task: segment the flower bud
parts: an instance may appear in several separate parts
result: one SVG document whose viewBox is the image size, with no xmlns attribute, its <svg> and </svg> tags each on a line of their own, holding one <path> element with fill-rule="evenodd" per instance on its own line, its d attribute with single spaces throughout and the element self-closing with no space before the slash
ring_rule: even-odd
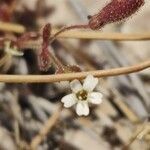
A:
<svg viewBox="0 0 150 150">
<path fill-rule="evenodd" d="M 109 3 L 98 13 L 94 15 L 89 17 L 89 27 L 94 30 L 100 29 L 107 24 L 120 21 L 129 17 L 133 14 L 144 4 L 144 0 L 113 0 Z"/>
</svg>

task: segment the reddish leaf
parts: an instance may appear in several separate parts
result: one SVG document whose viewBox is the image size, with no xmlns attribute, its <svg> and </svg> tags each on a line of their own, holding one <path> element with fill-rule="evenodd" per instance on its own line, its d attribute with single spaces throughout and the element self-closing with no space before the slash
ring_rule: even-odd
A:
<svg viewBox="0 0 150 150">
<path fill-rule="evenodd" d="M 0 4 L 0 20 L 2 21 L 9 22 L 11 18 L 11 14 L 9 10 L 9 7 L 5 4 Z"/>
<path fill-rule="evenodd" d="M 48 22 L 48 24 L 46 24 L 43 30 L 43 45 L 44 43 L 48 44 L 49 43 L 49 39 L 51 34 L 51 26 Z"/>
<path fill-rule="evenodd" d="M 41 71 L 47 71 L 51 65 L 50 51 L 49 53 L 50 48 L 49 45 L 46 49 L 42 49 L 42 51 L 38 57 L 39 67 Z"/>
<path fill-rule="evenodd" d="M 51 33 L 51 26 L 50 24 L 46 24 L 44 28 L 43 29 L 43 41 L 41 51 L 38 57 L 39 65 L 40 70 L 43 71 L 47 71 L 51 65 L 50 51 L 49 40 Z"/>
</svg>

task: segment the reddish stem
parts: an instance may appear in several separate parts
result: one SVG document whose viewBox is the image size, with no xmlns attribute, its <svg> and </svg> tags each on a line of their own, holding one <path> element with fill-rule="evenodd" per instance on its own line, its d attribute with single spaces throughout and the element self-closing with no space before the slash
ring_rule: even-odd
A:
<svg viewBox="0 0 150 150">
<path fill-rule="evenodd" d="M 58 35 L 66 31 L 76 29 L 85 29 L 89 28 L 89 25 L 85 24 L 86 25 L 74 25 L 66 27 L 64 27 L 54 34 L 52 38 L 50 39 L 50 43 L 51 43 L 56 39 Z"/>
</svg>

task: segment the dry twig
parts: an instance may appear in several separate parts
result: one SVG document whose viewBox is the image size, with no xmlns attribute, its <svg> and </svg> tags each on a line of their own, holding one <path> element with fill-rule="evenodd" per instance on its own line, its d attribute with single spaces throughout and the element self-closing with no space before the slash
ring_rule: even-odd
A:
<svg viewBox="0 0 150 150">
<path fill-rule="evenodd" d="M 58 120 L 59 119 L 62 108 L 61 107 L 57 110 L 56 111 L 47 121 L 43 126 L 41 130 L 40 130 L 38 135 L 34 138 L 33 139 L 31 142 L 31 146 L 30 144 L 32 150 L 36 150 L 38 146 L 50 131 L 54 126 Z"/>
<path fill-rule="evenodd" d="M 145 122 L 141 124 L 140 125 L 137 129 L 136 132 L 130 140 L 129 143 L 128 143 L 124 146 L 123 150 L 129 149 L 133 143 L 137 140 L 141 140 L 141 139 L 145 138 L 145 136 L 149 133 L 150 129 L 150 123 L 149 122 Z"/>
<path fill-rule="evenodd" d="M 0 31 L 11 32 L 20 33 L 24 33 L 26 29 L 25 28 L 24 26 L 17 24 L 13 24 L 4 22 L 0 22 Z"/>
<path fill-rule="evenodd" d="M 99 31 L 95 31 L 89 30 L 91 31 L 68 31 L 64 32 L 59 35 L 58 34 L 58 38 L 66 38 L 83 39 L 89 39 L 106 40 L 114 40 L 121 41 L 125 40 L 125 41 L 144 40 L 150 40 L 150 33 L 147 32 L 143 33 L 134 33 L 130 34 L 120 33 L 104 33 Z M 19 33 L 21 34 L 25 32 L 25 30 L 26 30 L 24 26 L 18 24 L 8 23 L 0 22 L 0 30 L 3 31 Z M 52 31 L 52 35 L 53 35 L 59 31 L 58 29 L 53 29 Z"/>
<path fill-rule="evenodd" d="M 141 63 L 131 66 L 127 67 L 123 67 L 114 69 L 103 70 L 91 71 L 76 73 L 56 74 L 58 75 L 0 75 L 0 82 L 13 83 L 49 83 L 63 81 L 67 81 L 75 79 L 82 79 L 86 77 L 86 76 L 90 74 L 96 77 L 105 77 L 116 76 L 123 75 L 136 72 L 141 71 L 150 67 L 150 61 L 146 61 L 142 63 Z"/>
<path fill-rule="evenodd" d="M 111 32 L 113 33 L 106 33 L 99 31 L 67 31 L 63 33 L 58 36 L 58 38 L 68 38 L 81 39 L 85 39 L 102 40 L 109 40 L 126 41 L 132 41 L 141 40 L 139 41 L 144 40 L 150 40 L 150 33 L 134 33 L 130 34 L 120 33 Z M 59 30 L 54 29 L 53 32 L 53 34 Z"/>
</svg>

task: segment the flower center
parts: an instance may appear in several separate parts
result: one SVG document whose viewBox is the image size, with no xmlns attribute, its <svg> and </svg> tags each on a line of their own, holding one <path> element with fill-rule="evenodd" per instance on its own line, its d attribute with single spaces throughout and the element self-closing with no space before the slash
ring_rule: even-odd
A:
<svg viewBox="0 0 150 150">
<path fill-rule="evenodd" d="M 76 94 L 77 99 L 83 101 L 85 101 L 87 99 L 88 93 L 87 91 L 83 90 L 82 90 L 77 93 Z"/>
</svg>

